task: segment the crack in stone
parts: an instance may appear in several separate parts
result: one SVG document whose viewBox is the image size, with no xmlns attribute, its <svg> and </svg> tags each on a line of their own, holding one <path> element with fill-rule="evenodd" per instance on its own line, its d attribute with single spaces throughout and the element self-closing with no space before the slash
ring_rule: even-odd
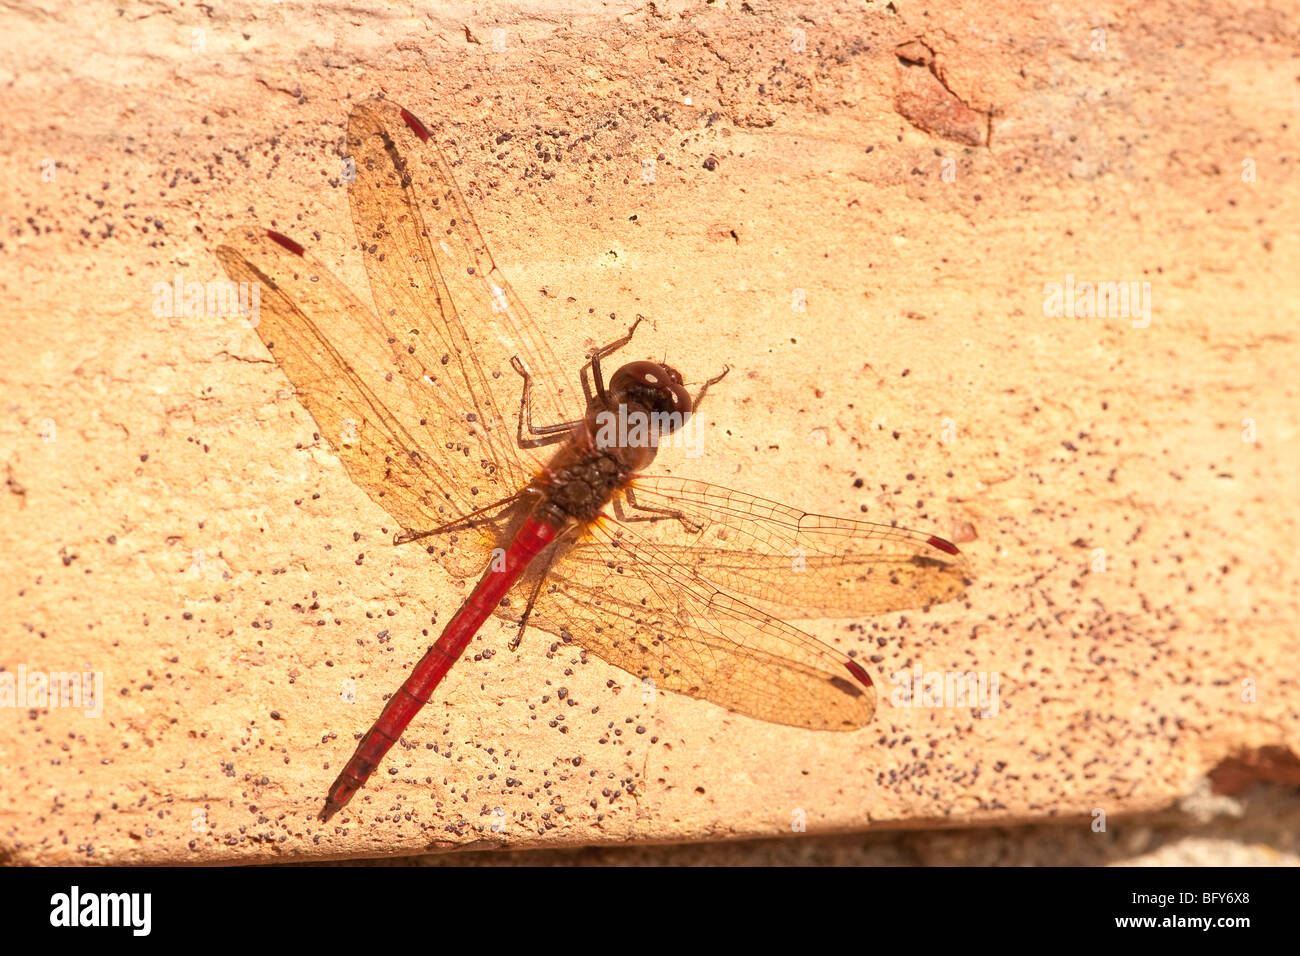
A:
<svg viewBox="0 0 1300 956">
<path fill-rule="evenodd" d="M 941 138 L 971 146 L 988 146 L 991 139 L 992 111 L 975 110 L 951 90 L 937 68 L 933 49 L 919 39 L 898 46 L 894 51 L 900 65 L 900 82 L 895 98 L 895 110 L 916 127 Z"/>
</svg>

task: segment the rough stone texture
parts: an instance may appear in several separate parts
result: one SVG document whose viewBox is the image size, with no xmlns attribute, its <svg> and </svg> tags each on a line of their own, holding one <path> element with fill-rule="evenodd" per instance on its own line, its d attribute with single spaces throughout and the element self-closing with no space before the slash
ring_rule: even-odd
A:
<svg viewBox="0 0 1300 956">
<path fill-rule="evenodd" d="M 1259 784 L 1246 797 L 1207 801 L 1204 795 L 1188 795 L 1176 808 L 1112 820 L 1105 831 L 1071 823 L 999 827 L 906 831 L 880 830 L 868 833 L 667 845 L 597 845 L 575 849 L 462 852 L 375 858 L 347 863 L 371 866 L 692 866 L 775 866 L 881 866 L 1300 866 L 1300 802 L 1293 788 Z"/>
<path fill-rule="evenodd" d="M 1295 305 L 1300 268 L 1295 129 L 1297 14 L 1282 7 L 1096 3 L 1088 6 L 754 3 L 403 8 L 383 4 L 180 6 L 88 3 L 11 6 L 4 17 L 0 127 L 0 287 L 4 294 L 0 662 L 5 671 L 102 673 L 103 714 L 27 705 L 0 710 L 0 856 L 12 862 L 254 862 L 466 849 L 749 837 L 927 825 L 989 825 L 1153 811 L 1204 791 L 1213 770 L 1238 794 L 1243 775 L 1293 781 L 1297 749 Z M 637 347 L 701 379 L 727 362 L 738 370 L 710 400 L 707 456 L 663 467 L 823 511 L 928 529 L 961 541 L 976 575 L 966 601 L 918 613 L 808 625 L 819 637 L 860 653 L 888 698 L 893 674 L 970 670 L 1000 675 L 997 715 L 981 719 L 968 707 L 883 705 L 870 729 L 844 736 L 773 727 L 670 693 L 646 705 L 622 671 L 557 650 L 539 633 L 509 655 L 510 630 L 490 624 L 362 796 L 328 826 L 313 817 L 352 745 L 461 596 L 421 551 L 390 547 L 391 521 L 348 480 L 254 334 L 227 320 L 154 314 L 155 283 L 222 278 L 212 252 L 223 230 L 252 219 L 298 236 L 357 290 L 366 290 L 341 184 L 342 127 L 350 102 L 383 91 L 458 139 L 464 188 L 505 273 L 574 361 L 640 311 L 654 320 Z M 1045 283 L 1149 281 L 1151 319 L 1045 315 Z M 339 699 L 343 679 L 356 679 L 356 704 Z"/>
</svg>

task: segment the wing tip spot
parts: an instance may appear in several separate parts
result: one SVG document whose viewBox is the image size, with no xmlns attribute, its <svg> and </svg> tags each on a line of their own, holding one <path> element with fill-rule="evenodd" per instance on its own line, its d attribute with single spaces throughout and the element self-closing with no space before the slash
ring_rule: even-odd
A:
<svg viewBox="0 0 1300 956">
<path fill-rule="evenodd" d="M 930 536 L 927 541 L 929 545 L 945 553 L 956 556 L 960 554 L 958 548 L 953 544 L 944 539 L 934 536 Z"/>
<path fill-rule="evenodd" d="M 873 683 L 870 677 L 862 667 L 854 661 L 850 659 L 844 662 L 846 667 L 853 676 L 862 684 L 867 687 L 874 687 Z"/>
<path fill-rule="evenodd" d="M 267 237 L 290 252 L 300 257 L 304 255 L 305 251 L 304 247 L 295 241 L 273 230 L 268 229 L 266 232 Z"/>
<path fill-rule="evenodd" d="M 400 114 L 407 125 L 412 131 L 421 141 L 426 142 L 430 139 L 430 134 L 428 130 L 421 121 L 405 108 L 400 108 Z"/>
</svg>

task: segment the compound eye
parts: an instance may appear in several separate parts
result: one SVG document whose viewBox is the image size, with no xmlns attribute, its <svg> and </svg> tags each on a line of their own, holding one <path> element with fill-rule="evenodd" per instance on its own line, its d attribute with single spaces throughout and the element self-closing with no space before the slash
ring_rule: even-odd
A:
<svg viewBox="0 0 1300 956">
<path fill-rule="evenodd" d="M 638 361 L 622 366 L 611 380 L 611 388 L 617 391 L 622 390 L 632 383 L 655 390 L 669 402 L 672 410 L 683 415 L 689 414 L 693 407 L 692 399 L 677 375 L 659 364 L 648 361 Z"/>
<path fill-rule="evenodd" d="M 693 410 L 693 401 L 689 393 L 682 383 L 670 381 L 668 385 L 673 396 L 674 410 L 684 416 L 690 414 Z"/>
</svg>

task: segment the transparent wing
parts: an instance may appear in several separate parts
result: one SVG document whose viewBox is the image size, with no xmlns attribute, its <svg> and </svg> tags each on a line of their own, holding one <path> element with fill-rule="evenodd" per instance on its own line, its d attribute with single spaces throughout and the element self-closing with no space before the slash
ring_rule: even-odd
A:
<svg viewBox="0 0 1300 956">
<path fill-rule="evenodd" d="M 518 467 L 501 469 L 488 457 L 481 426 L 458 407 L 451 407 L 436 390 L 423 389 L 418 403 L 408 387 L 413 374 L 409 355 L 395 343 L 375 314 L 323 266 L 261 228 L 248 226 L 229 233 L 216 253 L 231 280 L 259 284 L 260 298 L 256 329 L 354 482 L 407 531 L 423 531 L 470 515 L 491 502 L 512 496 L 528 478 Z"/>
<path fill-rule="evenodd" d="M 775 502 L 703 482 L 669 477 L 638 477 L 615 508 L 618 519 L 602 518 L 555 565 L 534 608 L 533 620 L 613 664 L 661 687 L 708 699 L 730 709 L 769 721 L 814 729 L 854 729 L 870 721 L 876 696 L 865 671 L 852 659 L 782 621 L 781 617 L 835 617 L 917 608 L 958 597 L 968 584 L 966 559 L 948 541 L 923 533 L 861 521 L 808 514 Z"/>
<path fill-rule="evenodd" d="M 819 730 L 853 730 L 869 722 L 875 710 L 875 692 L 865 671 L 850 658 L 795 628 L 711 585 L 668 551 L 616 522 L 600 520 L 551 573 L 537 600 L 531 620 L 654 686 L 709 700 L 731 710 L 768 721 Z"/>
<path fill-rule="evenodd" d="M 452 173 L 452 167 L 426 128 L 411 113 L 386 100 L 371 99 L 355 106 L 348 120 L 347 145 L 357 173 L 348 191 L 354 224 L 380 318 L 420 372 L 419 378 L 456 408 L 473 415 L 482 427 L 489 460 L 516 460 L 526 471 L 534 467 L 530 454 L 518 447 L 516 439 L 523 380 L 510 364 L 517 355 L 533 375 L 532 407 L 534 420 L 546 424 L 577 420 L 586 409 L 581 391 L 558 364 L 549 345 L 494 262 Z"/>
<path fill-rule="evenodd" d="M 409 533 L 427 532 L 512 496 L 530 480 L 539 463 L 516 440 L 523 379 L 510 364 L 517 355 L 531 373 L 534 420 L 549 424 L 582 416 L 581 392 L 568 384 L 545 340 L 492 259 L 446 161 L 419 120 L 383 99 L 357 104 L 349 117 L 347 143 L 356 171 L 349 185 L 349 202 L 376 309 L 371 309 L 292 241 L 283 242 L 257 227 L 238 228 L 225 239 L 217 254 L 232 279 L 263 285 L 261 335 L 353 479 Z M 484 519 L 476 530 L 488 544 L 503 524 Z M 443 535 L 434 548 L 449 566 L 449 538 Z M 470 574 L 478 559 L 452 569 Z"/>
<path fill-rule="evenodd" d="M 810 514 L 773 501 L 699 481 L 663 476 L 637 477 L 620 508 L 620 517 L 634 524 L 639 535 L 656 541 L 663 556 L 722 589 L 789 618 L 845 617 L 925 607 L 958 597 L 967 587 L 969 570 L 965 557 L 949 542 L 927 533 L 851 519 Z M 579 543 L 572 558 L 583 560 Z"/>
</svg>

